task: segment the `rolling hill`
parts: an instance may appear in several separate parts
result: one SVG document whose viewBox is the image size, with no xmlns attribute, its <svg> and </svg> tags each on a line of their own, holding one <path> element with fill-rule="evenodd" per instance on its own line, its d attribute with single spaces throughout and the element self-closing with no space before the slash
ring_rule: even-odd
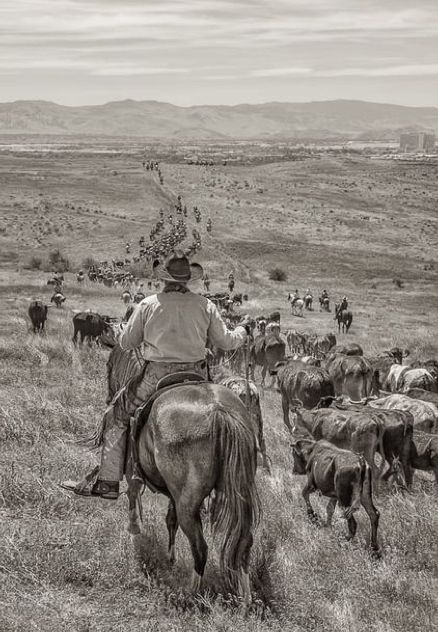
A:
<svg viewBox="0 0 438 632">
<path fill-rule="evenodd" d="M 399 131 L 407 129 L 430 130 L 438 131 L 438 108 L 418 108 L 358 101 L 346 101 L 342 100 L 304 103 L 281 103 L 247 104 L 232 106 L 203 106 L 181 107 L 161 102 L 124 100 L 101 105 L 72 107 L 44 101 L 20 101 L 0 104 L 0 134 L 42 134 L 123 136 L 174 140 L 191 138 L 204 139 L 220 139 L 337 138 L 335 137 L 369 139 L 382 138 L 396 138 Z"/>
</svg>

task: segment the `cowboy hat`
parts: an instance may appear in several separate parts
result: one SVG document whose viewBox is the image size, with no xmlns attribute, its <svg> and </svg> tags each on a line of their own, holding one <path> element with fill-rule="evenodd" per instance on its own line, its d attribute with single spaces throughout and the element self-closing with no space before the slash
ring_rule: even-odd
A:
<svg viewBox="0 0 438 632">
<path fill-rule="evenodd" d="M 153 276 L 157 279 L 164 281 L 183 283 L 190 281 L 194 281 L 202 279 L 204 272 L 202 266 L 196 263 L 190 263 L 187 257 L 180 251 L 175 251 L 168 257 L 164 263 L 158 260 L 154 261 L 153 266 Z"/>
</svg>

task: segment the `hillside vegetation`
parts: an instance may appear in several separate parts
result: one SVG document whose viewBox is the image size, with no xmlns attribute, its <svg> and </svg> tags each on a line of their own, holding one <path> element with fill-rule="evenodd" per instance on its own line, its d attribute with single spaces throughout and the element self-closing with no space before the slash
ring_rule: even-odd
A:
<svg viewBox="0 0 438 632">
<path fill-rule="evenodd" d="M 364 511 L 358 513 L 358 535 L 353 544 L 345 542 L 345 520 L 336 512 L 333 529 L 319 529 L 309 524 L 301 495 L 303 478 L 292 474 L 292 457 L 277 392 L 265 390 L 262 399 L 267 446 L 272 462 L 273 476 L 257 473 L 264 514 L 253 551 L 252 578 L 255 605 L 247 613 L 224 591 L 214 544 L 209 534 L 210 555 L 203 594 L 195 598 L 187 592 L 192 557 L 183 534 L 177 536 L 177 563 L 172 569 L 166 561 L 165 500 L 146 491 L 144 495 L 144 534 L 133 542 L 127 532 L 127 499 L 123 495 L 117 503 L 71 497 L 56 485 L 60 480 L 82 475 L 97 459 L 81 441 L 91 434 L 103 411 L 106 397 L 105 366 L 108 350 L 73 347 L 71 310 L 89 308 L 116 316 L 124 313 L 119 290 L 87 283 L 79 288 L 72 273 L 66 273 L 66 307 L 50 310 L 45 337 L 30 334 L 27 310 L 31 297 L 50 298 L 46 272 L 27 269 L 29 259 L 59 248 L 77 269 L 85 257 L 110 258 L 123 255 L 126 240 L 136 244 L 141 233 L 147 236 L 160 207 L 167 208 L 173 192 L 181 193 L 190 211 L 196 203 L 204 215 L 200 228 L 204 244 L 198 259 L 210 273 L 213 291 L 223 289 L 228 271 L 235 270 L 237 291 L 247 291 L 250 298 L 244 309 L 255 315 L 280 307 L 284 326 L 323 333 L 334 329 L 333 316 L 316 311 L 299 320 L 289 315 L 286 300 L 288 290 L 312 288 L 315 296 L 325 287 L 334 299 L 347 293 L 355 316 L 349 339 L 362 343 L 368 353 L 396 344 L 410 349 L 413 357 L 437 356 L 437 168 L 350 158 L 315 157 L 303 162 L 247 167 L 204 167 L 163 164 L 164 188 L 142 171 L 140 157 L 52 156 L 15 157 L 0 157 L 0 358 L 0 577 L 2 581 L 0 629 L 6 632 L 34 630 L 47 632 L 158 631 L 292 631 L 423 632 L 436 626 L 438 583 L 438 499 L 431 476 L 416 474 L 412 493 L 401 497 L 384 488 L 375 500 L 381 515 L 382 561 L 372 560 L 368 554 L 369 524 Z M 270 281 L 268 272 L 277 266 L 288 274 L 285 282 Z M 314 505 L 322 516 L 326 502 L 315 497 Z M 205 218 L 212 217 L 213 234 L 205 233 Z"/>
</svg>

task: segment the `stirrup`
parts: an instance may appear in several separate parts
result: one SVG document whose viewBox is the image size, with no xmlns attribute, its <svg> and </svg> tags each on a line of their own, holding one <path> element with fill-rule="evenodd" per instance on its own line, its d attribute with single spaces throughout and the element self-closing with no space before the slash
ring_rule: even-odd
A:
<svg viewBox="0 0 438 632">
<path fill-rule="evenodd" d="M 60 483 L 60 487 L 69 491 L 73 491 L 75 494 L 83 496 L 92 496 L 92 488 L 96 481 L 97 475 L 99 471 L 99 466 L 96 466 L 93 470 L 86 475 L 82 480 L 78 482 L 69 480 L 64 482 Z"/>
</svg>

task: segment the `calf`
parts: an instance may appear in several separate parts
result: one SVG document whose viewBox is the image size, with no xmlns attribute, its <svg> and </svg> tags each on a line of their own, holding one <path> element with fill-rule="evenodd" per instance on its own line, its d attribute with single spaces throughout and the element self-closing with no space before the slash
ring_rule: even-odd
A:
<svg viewBox="0 0 438 632">
<path fill-rule="evenodd" d="M 370 546 L 375 554 L 379 556 L 379 548 L 377 540 L 379 513 L 373 502 L 371 469 L 363 457 L 349 450 L 341 449 L 325 440 L 314 441 L 307 439 L 300 439 L 293 445 L 294 463 L 293 472 L 301 474 L 307 474 L 307 481 L 302 491 L 309 517 L 313 520 L 318 518 L 310 502 L 310 494 L 316 491 L 320 491 L 322 495 L 330 498 L 327 508 L 327 526 L 331 525 L 333 515 L 337 502 L 343 508 L 349 531 L 348 539 L 353 539 L 357 529 L 357 523 L 353 515 L 362 505 L 369 516 L 371 527 L 371 537 Z"/>
</svg>

